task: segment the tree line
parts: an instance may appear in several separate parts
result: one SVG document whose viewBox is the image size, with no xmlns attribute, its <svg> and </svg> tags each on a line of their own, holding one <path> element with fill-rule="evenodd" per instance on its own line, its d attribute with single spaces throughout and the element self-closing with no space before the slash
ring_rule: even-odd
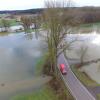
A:
<svg viewBox="0 0 100 100">
<path fill-rule="evenodd" d="M 66 8 L 66 10 L 69 9 L 70 10 L 70 14 L 69 12 L 70 16 L 75 16 L 73 17 L 77 19 L 81 21 L 79 22 L 83 24 L 86 23 L 91 23 L 100 22 L 100 7 L 73 7 L 69 8 Z"/>
<path fill-rule="evenodd" d="M 86 23 L 91 23 L 100 22 L 100 7 L 64 7 L 65 13 L 67 13 L 66 16 L 74 17 L 74 19 L 77 19 L 81 21 L 79 22 L 83 24 Z M 43 14 L 43 12 L 47 9 L 45 8 L 43 9 L 38 9 L 40 10 L 36 9 L 31 9 L 32 13 L 31 11 L 31 14 L 34 14 L 35 11 L 35 14 Z M 68 12 L 69 9 L 69 14 Z"/>
<path fill-rule="evenodd" d="M 89 23 L 93 23 L 100 22 L 100 7 L 65 7 L 60 9 L 64 10 L 65 15 L 62 17 L 65 19 L 64 22 L 65 23 L 67 22 L 68 18 L 73 19 L 75 20 L 73 21 L 76 21 L 81 24 Z M 29 27 L 33 24 L 31 23 L 35 23 L 34 26 L 36 30 L 36 28 L 39 23 L 37 24 L 36 25 L 37 21 L 37 18 L 35 17 L 39 17 L 38 16 L 31 18 L 33 17 L 27 17 L 23 15 L 22 14 L 21 21 L 21 22 L 24 28 L 25 32 L 31 28 Z M 48 9 L 46 8 L 44 9 L 35 9 L 20 11 L 21 12 L 28 14 L 25 12 L 30 12 L 31 14 L 38 13 L 37 15 L 43 15 L 43 13 Z M 1 27 L 4 27 L 5 29 L 6 32 L 10 26 L 10 22 L 8 20 L 4 19 L 2 20 L 1 21 Z M 16 12 L 17 15 L 17 12 L 15 11 L 10 11 L 12 12 Z"/>
</svg>

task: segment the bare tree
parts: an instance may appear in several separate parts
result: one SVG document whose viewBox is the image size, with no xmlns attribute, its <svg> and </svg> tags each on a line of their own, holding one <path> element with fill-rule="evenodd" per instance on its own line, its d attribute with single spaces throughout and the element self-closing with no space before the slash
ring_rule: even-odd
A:
<svg viewBox="0 0 100 100">
<path fill-rule="evenodd" d="M 35 37 L 38 39 L 39 32 L 38 29 L 39 29 L 41 24 L 40 23 L 40 17 L 39 13 L 36 17 L 32 18 L 32 19 L 34 26 L 35 33 Z"/>
<path fill-rule="evenodd" d="M 25 33 L 30 32 L 30 26 L 32 25 L 32 21 L 31 17 L 26 16 L 22 16 L 21 19 L 22 24 L 24 28 Z"/>
<path fill-rule="evenodd" d="M 71 17 L 67 15 L 69 13 L 67 13 L 68 9 L 66 8 L 67 10 L 65 10 L 65 5 L 66 3 L 67 7 L 70 7 L 69 2 L 58 2 L 54 0 L 54 1 L 47 2 L 45 3 L 47 8 L 46 9 L 41 17 L 42 19 L 43 25 L 44 23 L 46 27 L 43 28 L 46 30 L 46 41 L 48 46 L 49 56 L 51 64 L 51 72 L 55 72 L 57 76 L 57 60 L 58 56 L 68 48 L 68 44 L 67 46 L 66 43 L 64 39 L 66 38 L 67 34 L 71 34 L 72 32 L 73 26 L 77 25 L 76 24 L 74 21 L 73 17 Z"/>
<path fill-rule="evenodd" d="M 3 28 L 5 29 L 3 31 L 7 32 L 10 26 L 10 24 L 9 20 L 3 19 L 1 21 L 2 25 L 2 29 Z"/>
</svg>

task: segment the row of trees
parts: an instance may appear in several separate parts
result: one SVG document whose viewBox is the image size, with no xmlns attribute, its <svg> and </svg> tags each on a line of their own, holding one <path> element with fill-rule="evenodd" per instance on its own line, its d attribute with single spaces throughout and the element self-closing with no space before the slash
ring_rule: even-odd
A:
<svg viewBox="0 0 100 100">
<path fill-rule="evenodd" d="M 30 28 L 31 29 L 33 28 L 31 27 L 34 23 L 34 29 L 36 30 L 38 28 L 37 21 L 37 17 L 33 17 L 23 16 L 21 18 L 21 22 L 22 24 L 21 25 L 23 26 L 25 33 L 26 33 L 30 32 Z M 11 23 L 13 23 L 9 20 L 5 19 L 1 19 L 0 22 L 1 31 L 4 32 L 8 32 L 11 26 Z"/>
<path fill-rule="evenodd" d="M 71 25 L 73 24 L 75 25 L 77 23 L 82 23 L 80 24 L 88 23 L 99 22 L 100 20 L 100 12 L 99 8 L 91 7 L 83 7 L 81 8 L 73 7 L 70 6 L 74 4 L 69 0 L 65 1 L 67 2 L 62 2 L 63 8 L 61 7 L 61 2 L 56 2 L 57 4 L 55 5 L 60 5 L 60 7 L 57 8 L 61 8 L 62 12 L 61 10 L 60 15 L 64 16 L 63 17 L 62 20 L 63 18 L 63 23 L 65 23 L 66 25 L 67 22 L 70 23 L 69 21 L 66 21 L 70 19 L 68 18 L 73 19 L 73 20 L 70 20 L 73 22 L 73 21 L 74 19 L 74 22 L 74 23 L 71 23 Z M 27 34 L 27 30 L 29 30 L 31 25 L 32 25 L 33 22 L 34 24 L 34 29 L 35 29 L 40 26 L 40 23 L 39 24 L 38 20 L 40 21 L 40 16 L 37 16 L 33 18 L 28 17 L 24 16 L 22 16 L 21 21 L 25 31 Z M 41 13 L 43 17 L 43 13 L 49 9 L 43 9 L 45 10 Z M 51 1 L 52 8 L 54 6 L 53 2 L 54 4 L 54 2 Z M 63 13 L 64 11 L 64 15 L 62 15 Z M 46 24 L 45 22 L 45 26 L 47 26 Z M 43 21 L 42 24 L 44 23 Z"/>
<path fill-rule="evenodd" d="M 3 19 L 1 19 L 1 25 L 0 25 L 2 30 L 0 31 L 7 32 L 9 30 L 10 24 L 9 20 Z"/>
<path fill-rule="evenodd" d="M 38 29 L 40 25 L 39 24 L 38 19 L 39 21 L 39 16 L 32 17 L 26 16 L 22 16 L 21 18 L 21 22 L 25 32 L 26 33 L 30 32 L 31 28 L 32 30 L 32 25 L 35 31 L 36 35 L 37 38 L 37 27 Z"/>
<path fill-rule="evenodd" d="M 100 8 L 98 7 L 78 7 L 80 8 L 76 7 L 73 7 L 69 9 L 75 13 L 71 13 L 73 16 L 81 20 L 79 21 L 82 23 L 91 23 L 98 22 L 99 21 L 100 23 Z"/>
<path fill-rule="evenodd" d="M 64 1 L 63 3 L 63 7 L 65 8 L 62 9 L 65 13 L 63 17 L 65 19 L 64 22 L 66 23 L 68 19 L 66 18 L 69 16 L 71 20 L 72 18 L 75 19 L 74 22 L 75 20 L 80 22 L 81 23 L 88 23 L 99 22 L 100 20 L 100 8 L 90 7 L 85 7 L 79 8 L 75 7 L 71 7 L 71 5 L 74 5 L 69 1 L 67 1 L 67 5 Z M 30 27 L 32 24 L 33 22 L 34 24 L 34 29 L 35 29 L 40 26 L 39 22 L 37 25 L 38 20 L 40 20 L 40 16 L 32 17 L 34 18 L 26 16 L 22 16 L 21 19 L 21 20 L 24 30 L 27 34 L 28 31 L 29 33 Z M 4 28 L 3 31 L 8 31 L 9 28 L 11 23 L 10 22 L 9 20 L 3 19 L 1 20 L 1 24 L 0 26 Z M 44 9 L 43 13 L 44 12 L 48 9 Z M 60 4 L 61 3 L 57 4 L 60 5 Z M 62 14 L 62 13 L 63 12 L 59 13 Z"/>
</svg>

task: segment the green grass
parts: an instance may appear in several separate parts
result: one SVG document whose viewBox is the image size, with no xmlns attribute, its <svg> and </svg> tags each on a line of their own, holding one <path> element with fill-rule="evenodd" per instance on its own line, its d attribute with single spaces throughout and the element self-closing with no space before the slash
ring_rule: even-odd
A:
<svg viewBox="0 0 100 100">
<path fill-rule="evenodd" d="M 71 94 L 69 90 L 63 82 L 62 78 L 61 81 L 61 85 L 63 89 L 63 94 L 62 96 L 60 100 L 65 97 L 63 95 L 67 95 L 65 96 L 68 98 L 62 100 L 65 100 L 74 100 L 74 98 Z"/>
<path fill-rule="evenodd" d="M 55 92 L 54 94 L 52 90 L 50 87 L 44 87 L 46 88 L 41 88 L 41 89 L 35 92 L 29 94 L 19 95 L 12 98 L 11 100 L 58 100 L 56 94 L 55 96 Z"/>
<path fill-rule="evenodd" d="M 100 94 L 97 94 L 97 100 L 100 100 Z"/>
<path fill-rule="evenodd" d="M 35 91 L 31 93 L 28 93 L 17 95 L 11 98 L 11 100 L 74 100 L 74 99 L 71 95 L 67 89 L 68 88 L 63 88 L 65 89 L 61 91 L 61 89 L 59 93 L 56 93 L 48 83 L 46 86 L 44 86 L 38 90 Z"/>
<path fill-rule="evenodd" d="M 95 29 L 96 32 L 100 32 L 100 27 L 99 29 L 100 25 L 100 22 L 96 22 L 98 23 L 94 23 L 82 24 L 77 27 L 79 32 L 84 33 L 90 33 L 94 31 Z"/>
<path fill-rule="evenodd" d="M 97 23 L 91 23 L 85 24 L 81 24 L 80 27 L 83 27 L 88 28 L 94 26 L 98 26 L 99 27 L 100 26 L 100 22 L 95 22 Z"/>
<path fill-rule="evenodd" d="M 14 26 L 19 24 L 20 23 L 15 21 L 17 20 L 11 19 L 13 20 L 9 20 L 10 25 L 13 26 Z"/>
<path fill-rule="evenodd" d="M 68 89 L 69 88 L 65 88 L 64 93 L 66 94 L 67 98 L 67 100 L 74 100 L 73 96 L 71 94 Z"/>
<path fill-rule="evenodd" d="M 97 31 L 100 31 L 99 29 L 100 25 L 100 22 L 96 23 L 92 23 L 86 24 L 81 24 L 78 28 L 83 32 L 81 33 L 85 33 L 92 32 L 93 30 Z"/>
<path fill-rule="evenodd" d="M 19 23 L 21 22 L 16 22 L 16 20 L 12 19 L 14 20 L 9 20 L 10 25 L 13 26 L 21 24 Z"/>
<path fill-rule="evenodd" d="M 100 84 L 98 84 L 94 81 L 89 78 L 86 74 L 79 71 L 75 66 L 71 66 L 71 68 L 74 73 L 79 80 L 86 86 L 92 86 L 90 87 L 100 86 Z"/>
<path fill-rule="evenodd" d="M 43 68 L 47 58 L 47 54 L 46 54 L 40 58 L 37 63 L 35 69 L 35 75 L 41 75 L 42 74 Z"/>
<path fill-rule="evenodd" d="M 7 21 L 11 24 L 9 25 L 12 26 L 19 25 L 20 23 L 21 22 L 16 22 L 16 20 L 14 19 L 9 20 Z M 0 20 L 0 26 L 2 26 L 2 20 Z"/>
</svg>

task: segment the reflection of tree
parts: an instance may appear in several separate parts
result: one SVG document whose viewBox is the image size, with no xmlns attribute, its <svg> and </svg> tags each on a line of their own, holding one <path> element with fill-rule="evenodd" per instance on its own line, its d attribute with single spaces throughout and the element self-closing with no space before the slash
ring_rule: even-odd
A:
<svg viewBox="0 0 100 100">
<path fill-rule="evenodd" d="M 31 18 L 26 16 L 22 16 L 21 19 L 22 25 L 24 29 L 25 33 L 30 33 L 30 27 L 32 24 L 32 19 Z"/>
<path fill-rule="evenodd" d="M 87 51 L 88 53 L 88 46 L 82 45 L 78 51 L 76 52 L 77 54 L 80 58 L 81 64 L 83 64 L 86 57 L 87 55 L 88 57 Z"/>
<path fill-rule="evenodd" d="M 33 39 L 33 34 L 31 33 L 29 33 L 25 35 L 26 39 L 31 40 Z"/>
<path fill-rule="evenodd" d="M 39 19 L 40 21 L 40 16 L 39 15 L 35 17 L 34 16 L 33 20 L 35 33 L 35 36 L 38 40 L 38 34 L 39 36 L 38 32 L 39 34 L 38 28 L 39 30 L 41 23 L 40 25 Z"/>
</svg>

